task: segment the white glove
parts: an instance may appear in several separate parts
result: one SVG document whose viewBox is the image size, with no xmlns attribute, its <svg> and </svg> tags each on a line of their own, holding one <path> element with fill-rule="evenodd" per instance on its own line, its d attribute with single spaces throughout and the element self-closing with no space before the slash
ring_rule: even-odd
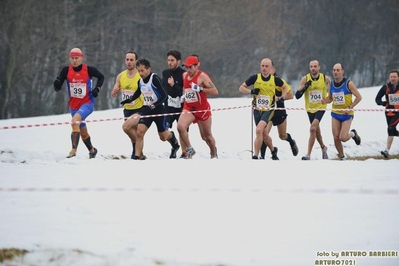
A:
<svg viewBox="0 0 399 266">
<path fill-rule="evenodd" d="M 194 83 L 191 83 L 191 86 L 192 90 L 197 91 L 195 92 L 199 92 L 203 91 L 203 88 L 198 85 Z"/>
</svg>

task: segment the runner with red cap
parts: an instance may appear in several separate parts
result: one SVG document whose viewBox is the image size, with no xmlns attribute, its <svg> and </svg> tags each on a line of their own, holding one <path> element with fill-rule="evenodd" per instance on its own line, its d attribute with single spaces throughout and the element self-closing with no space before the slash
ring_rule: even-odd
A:
<svg viewBox="0 0 399 266">
<path fill-rule="evenodd" d="M 215 140 L 212 134 L 211 128 L 212 124 L 211 107 L 206 96 L 211 95 L 215 96 L 218 95 L 218 91 L 208 75 L 199 70 L 199 62 L 197 56 L 188 56 L 183 64 L 187 71 L 183 75 L 183 88 L 184 104 L 181 116 L 180 116 L 177 127 L 181 140 L 187 148 L 186 151 L 186 159 L 191 159 L 196 153 L 190 142 L 187 130 L 192 123 L 197 123 L 201 128 L 204 139 L 210 149 L 211 158 L 218 158 L 215 144 Z"/>
</svg>

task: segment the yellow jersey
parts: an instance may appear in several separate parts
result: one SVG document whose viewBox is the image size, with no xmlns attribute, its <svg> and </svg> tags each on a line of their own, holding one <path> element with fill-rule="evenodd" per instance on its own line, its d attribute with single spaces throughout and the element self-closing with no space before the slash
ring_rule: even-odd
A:
<svg viewBox="0 0 399 266">
<path fill-rule="evenodd" d="M 126 70 L 121 73 L 120 82 L 120 86 L 122 93 L 122 100 L 129 99 L 127 98 L 131 97 L 138 88 L 138 81 L 140 80 L 140 76 L 137 71 L 135 75 L 132 79 L 127 76 L 127 70 Z M 124 109 L 129 110 L 133 110 L 138 109 L 142 107 L 144 101 L 142 93 L 136 100 L 130 103 L 127 103 L 123 105 Z"/>
<path fill-rule="evenodd" d="M 317 80 L 313 80 L 310 73 L 309 72 L 306 76 L 306 82 L 310 80 L 312 80 L 311 84 L 305 92 L 304 94 L 305 96 L 305 107 L 308 113 L 316 113 L 319 109 L 325 110 L 327 106 L 327 104 L 322 104 L 322 99 L 327 97 L 328 92 L 327 87 L 325 82 L 325 78 L 324 74 L 320 73 L 318 78 Z"/>
<path fill-rule="evenodd" d="M 255 108 L 260 110 L 264 109 L 268 109 L 274 107 L 274 98 L 276 94 L 276 86 L 274 78 L 276 78 L 272 75 L 270 75 L 270 79 L 267 81 L 263 80 L 262 77 L 261 73 L 257 73 L 257 78 L 253 86 L 254 89 L 258 89 L 260 90 L 258 95 L 256 95 L 253 103 Z"/>
</svg>

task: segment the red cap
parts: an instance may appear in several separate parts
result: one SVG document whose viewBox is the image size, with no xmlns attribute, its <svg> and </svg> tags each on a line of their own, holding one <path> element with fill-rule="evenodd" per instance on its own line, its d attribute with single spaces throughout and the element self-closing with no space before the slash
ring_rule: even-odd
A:
<svg viewBox="0 0 399 266">
<path fill-rule="evenodd" d="M 84 56 L 83 53 L 77 52 L 70 52 L 69 56 L 71 57 L 75 57 L 75 56 L 79 57 L 83 57 Z"/>
<path fill-rule="evenodd" d="M 184 66 L 189 67 L 193 65 L 195 65 L 199 63 L 198 58 L 194 56 L 191 56 L 187 57 L 184 63 Z"/>
</svg>

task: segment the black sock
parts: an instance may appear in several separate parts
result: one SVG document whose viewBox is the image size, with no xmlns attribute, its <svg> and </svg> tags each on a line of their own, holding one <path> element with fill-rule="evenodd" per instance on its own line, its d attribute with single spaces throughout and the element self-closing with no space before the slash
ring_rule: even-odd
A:
<svg viewBox="0 0 399 266">
<path fill-rule="evenodd" d="M 287 137 L 286 142 L 287 140 L 290 144 L 290 146 L 293 146 L 295 144 L 290 134 L 288 133 L 287 132 Z"/>
<path fill-rule="evenodd" d="M 72 132 L 71 135 L 72 148 L 75 149 L 77 149 L 79 142 L 80 136 L 80 132 Z"/>
<path fill-rule="evenodd" d="M 92 146 L 90 135 L 87 139 L 83 140 L 84 143 L 89 151 L 93 148 L 93 144 Z"/>
<path fill-rule="evenodd" d="M 266 151 L 267 147 L 265 143 L 263 142 L 262 141 L 261 151 L 260 151 L 262 159 L 263 158 L 265 158 Z"/>
<path fill-rule="evenodd" d="M 171 131 L 172 136 L 169 140 L 169 141 L 173 148 L 174 147 L 178 144 L 178 142 L 173 131 Z"/>
</svg>

